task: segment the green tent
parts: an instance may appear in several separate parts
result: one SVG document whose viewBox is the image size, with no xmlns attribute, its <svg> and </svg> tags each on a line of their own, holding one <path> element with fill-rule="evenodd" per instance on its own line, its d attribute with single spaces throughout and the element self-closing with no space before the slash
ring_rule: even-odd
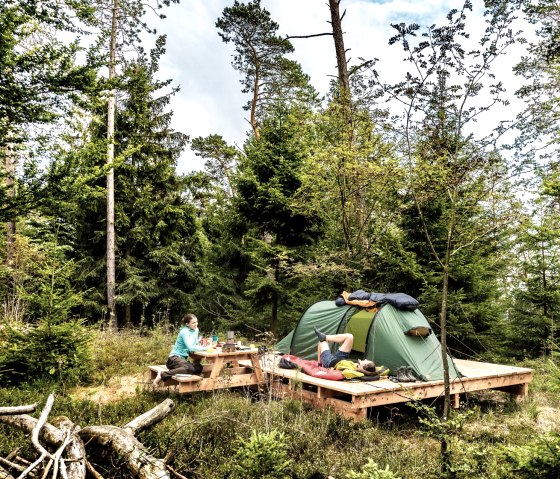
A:
<svg viewBox="0 0 560 479">
<path fill-rule="evenodd" d="M 389 304 L 383 305 L 376 313 L 354 306 L 336 306 L 334 301 L 320 301 L 307 309 L 291 332 L 277 344 L 276 349 L 282 353 L 295 355 L 305 359 L 317 359 L 317 338 L 314 332 L 314 327 L 327 334 L 334 334 L 348 332 L 353 334 L 354 340 L 352 356 L 374 360 L 376 364 L 388 367 L 393 375 L 400 366 L 411 366 L 419 379 L 426 381 L 443 379 L 443 366 L 441 344 L 431 329 L 427 320 L 419 310 L 409 311 L 398 309 Z M 461 376 L 452 359 L 448 355 L 450 378 L 453 379 Z M 330 344 L 333 353 L 338 349 L 338 344 Z"/>
</svg>

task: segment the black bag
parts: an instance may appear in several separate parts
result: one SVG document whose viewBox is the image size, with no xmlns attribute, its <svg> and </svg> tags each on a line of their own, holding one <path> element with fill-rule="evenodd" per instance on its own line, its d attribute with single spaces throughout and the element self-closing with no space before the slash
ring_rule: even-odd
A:
<svg viewBox="0 0 560 479">
<path fill-rule="evenodd" d="M 278 363 L 278 365 L 280 368 L 287 369 L 300 369 L 298 365 L 297 365 L 291 361 L 285 358 L 281 358 Z"/>
</svg>

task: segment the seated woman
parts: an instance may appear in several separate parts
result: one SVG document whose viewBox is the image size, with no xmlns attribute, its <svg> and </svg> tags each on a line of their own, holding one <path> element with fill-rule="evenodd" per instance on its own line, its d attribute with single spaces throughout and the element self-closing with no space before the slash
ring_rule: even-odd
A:
<svg viewBox="0 0 560 479">
<path fill-rule="evenodd" d="M 183 326 L 179 332 L 174 346 L 168 357 L 166 364 L 168 371 L 159 371 L 153 382 L 153 386 L 157 387 L 175 374 L 198 374 L 202 372 L 202 365 L 199 363 L 195 363 L 187 361 L 190 352 L 206 350 L 206 347 L 199 344 L 198 318 L 193 314 L 188 314 L 183 317 L 182 322 Z"/>
<path fill-rule="evenodd" d="M 339 369 L 343 371 L 348 370 L 357 371 L 367 376 L 374 376 L 379 374 L 373 361 L 369 360 L 359 360 L 357 364 L 349 360 L 350 354 L 353 344 L 353 335 L 350 333 L 343 333 L 332 335 L 328 335 L 314 328 L 319 341 L 318 348 L 318 361 L 323 367 Z M 339 348 L 334 355 L 331 353 L 328 342 L 341 344 Z M 340 362 L 341 364 L 337 367 Z"/>
</svg>

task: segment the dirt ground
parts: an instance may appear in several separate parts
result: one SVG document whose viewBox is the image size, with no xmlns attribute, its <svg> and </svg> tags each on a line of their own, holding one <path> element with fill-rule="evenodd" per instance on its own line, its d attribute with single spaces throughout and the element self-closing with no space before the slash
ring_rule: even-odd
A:
<svg viewBox="0 0 560 479">
<path fill-rule="evenodd" d="M 141 388 L 151 387 L 151 383 L 149 380 L 148 375 L 139 373 L 135 375 L 116 377 L 111 378 L 106 385 L 91 387 L 81 387 L 71 392 L 76 399 L 86 399 L 101 404 L 105 404 L 136 395 L 137 388 Z"/>
</svg>

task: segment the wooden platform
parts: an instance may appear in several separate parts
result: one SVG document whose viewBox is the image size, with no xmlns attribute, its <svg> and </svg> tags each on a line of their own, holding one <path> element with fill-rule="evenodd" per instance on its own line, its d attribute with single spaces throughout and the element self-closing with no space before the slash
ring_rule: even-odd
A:
<svg viewBox="0 0 560 479">
<path fill-rule="evenodd" d="M 303 400 L 318 408 L 331 406 L 339 413 L 347 417 L 358 419 L 366 418 L 368 408 L 383 405 L 443 396 L 444 390 L 443 380 L 425 382 L 405 383 L 395 383 L 388 379 L 370 382 L 350 381 L 333 381 L 315 378 L 297 370 L 277 368 L 277 357 L 271 354 L 261 358 L 261 365 L 278 397 L 286 397 Z M 505 391 L 522 399 L 528 394 L 528 385 L 532 379 L 533 369 L 464 360 L 455 360 L 456 365 L 465 377 L 453 380 L 450 386 L 454 407 L 459 407 L 459 394 L 490 389 Z"/>
</svg>

